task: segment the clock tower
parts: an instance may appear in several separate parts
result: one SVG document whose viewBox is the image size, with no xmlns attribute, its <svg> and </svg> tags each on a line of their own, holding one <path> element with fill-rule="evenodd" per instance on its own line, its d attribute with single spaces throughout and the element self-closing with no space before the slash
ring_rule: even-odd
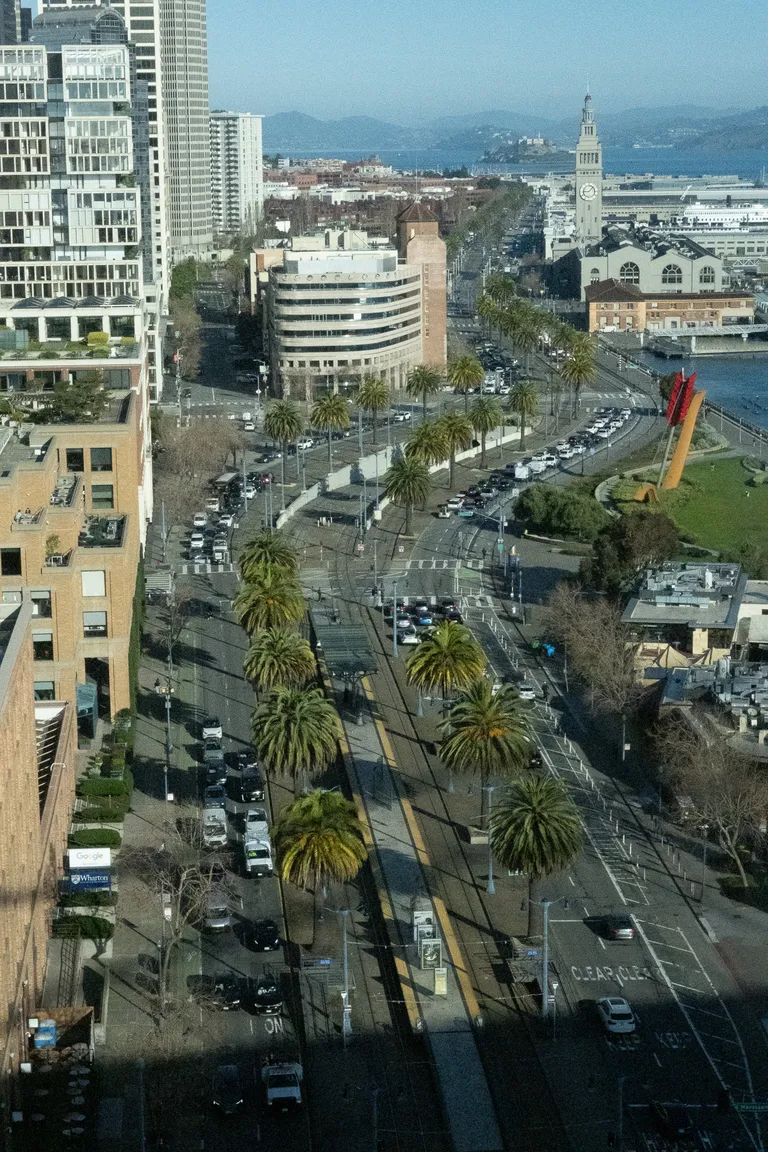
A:
<svg viewBox="0 0 768 1152">
<path fill-rule="evenodd" d="M 576 206 L 575 215 L 577 244 L 582 248 L 599 242 L 602 235 L 602 156 L 601 147 L 597 134 L 591 98 L 587 93 L 584 104 L 580 132 L 576 150 L 575 191 Z"/>
</svg>

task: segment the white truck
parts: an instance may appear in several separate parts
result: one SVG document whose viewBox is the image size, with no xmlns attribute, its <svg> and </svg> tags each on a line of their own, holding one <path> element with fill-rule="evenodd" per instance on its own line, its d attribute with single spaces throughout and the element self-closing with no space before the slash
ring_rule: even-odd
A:
<svg viewBox="0 0 768 1152">
<path fill-rule="evenodd" d="M 515 480 L 528 480 L 531 475 L 531 470 L 528 464 L 518 463 L 514 466 L 513 475 Z"/>
<path fill-rule="evenodd" d="M 252 834 L 246 830 L 243 842 L 245 869 L 247 876 L 264 877 L 269 877 L 273 875 L 274 869 L 271 840 L 263 832 Z"/>
<path fill-rule="evenodd" d="M 226 810 L 222 807 L 207 807 L 203 810 L 202 821 L 203 844 L 208 848 L 226 847 L 228 840 Z"/>
<path fill-rule="evenodd" d="M 265 1089 L 266 1103 L 270 1110 L 286 1112 L 290 1109 L 299 1107 L 302 1103 L 301 1085 L 303 1078 L 302 1064 L 293 1062 L 273 1062 L 268 1059 L 262 1066 L 261 1077 Z"/>
</svg>

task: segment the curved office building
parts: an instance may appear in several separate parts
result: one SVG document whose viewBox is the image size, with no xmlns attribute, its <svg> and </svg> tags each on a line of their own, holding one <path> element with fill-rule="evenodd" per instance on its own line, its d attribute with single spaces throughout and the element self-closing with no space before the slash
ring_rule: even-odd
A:
<svg viewBox="0 0 768 1152">
<path fill-rule="evenodd" d="M 345 386 L 370 375 L 385 379 L 392 389 L 403 389 L 409 371 L 422 361 L 422 266 L 400 263 L 395 248 L 329 248 L 327 237 L 296 239 L 293 248 L 284 249 L 282 265 L 270 268 L 267 304 L 272 379 L 284 395 L 312 398 L 317 391 Z M 349 232 L 329 237 L 350 243 Z M 319 247 L 302 247 L 315 241 Z"/>
</svg>

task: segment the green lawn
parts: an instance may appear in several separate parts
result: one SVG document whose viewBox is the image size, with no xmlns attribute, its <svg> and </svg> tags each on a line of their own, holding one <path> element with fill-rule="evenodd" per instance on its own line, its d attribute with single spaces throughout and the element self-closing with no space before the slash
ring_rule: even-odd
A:
<svg viewBox="0 0 768 1152">
<path fill-rule="evenodd" d="M 750 474 L 743 466 L 739 457 L 711 461 L 704 461 L 686 466 L 680 486 L 676 491 L 659 493 L 662 507 L 675 521 L 680 532 L 704 547 L 731 552 L 746 543 L 768 551 L 768 486 L 749 487 Z"/>
</svg>

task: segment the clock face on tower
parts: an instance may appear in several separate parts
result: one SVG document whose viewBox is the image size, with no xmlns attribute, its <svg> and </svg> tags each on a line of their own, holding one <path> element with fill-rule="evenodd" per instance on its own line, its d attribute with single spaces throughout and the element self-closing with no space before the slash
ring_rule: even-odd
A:
<svg viewBox="0 0 768 1152">
<path fill-rule="evenodd" d="M 586 201 L 591 201 L 597 196 L 597 190 L 596 185 L 590 182 L 586 182 L 579 188 L 579 194 L 582 199 Z"/>
</svg>

